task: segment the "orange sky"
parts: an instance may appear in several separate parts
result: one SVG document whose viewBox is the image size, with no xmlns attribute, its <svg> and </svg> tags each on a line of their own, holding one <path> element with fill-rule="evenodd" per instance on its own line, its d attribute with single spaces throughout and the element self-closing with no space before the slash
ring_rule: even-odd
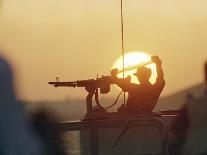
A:
<svg viewBox="0 0 207 155">
<path fill-rule="evenodd" d="M 3 49 L 0 54 L 3 55 L 12 62 L 15 69 L 17 91 L 20 98 L 28 100 L 55 100 L 64 99 L 68 97 L 74 98 L 85 95 L 84 89 L 54 89 L 47 85 L 48 81 L 54 80 L 57 74 L 59 75 L 61 80 L 70 80 L 94 78 L 97 74 L 109 74 L 111 67 L 114 62 L 121 54 L 120 45 L 120 0 L 114 0 L 36 0 L 2 0 L 0 11 L 0 47 Z M 203 0 L 155 0 L 124 0 L 125 39 L 126 51 L 144 51 L 151 54 L 157 54 L 162 58 L 166 82 L 166 86 L 162 95 L 170 94 L 179 90 L 201 82 L 203 79 L 203 73 L 202 66 L 207 57 L 207 1 Z M 114 90 L 112 94 L 119 93 Z"/>
</svg>

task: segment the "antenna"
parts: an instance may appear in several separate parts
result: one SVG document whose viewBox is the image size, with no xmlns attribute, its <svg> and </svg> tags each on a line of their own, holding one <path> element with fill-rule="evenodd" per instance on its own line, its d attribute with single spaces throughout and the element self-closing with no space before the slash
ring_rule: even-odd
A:
<svg viewBox="0 0 207 155">
<path fill-rule="evenodd" d="M 123 79 L 125 76 L 125 63 L 124 52 L 125 54 L 124 47 L 124 25 L 123 10 L 123 0 L 121 0 L 121 35 L 122 49 L 122 59 L 123 67 L 122 65 L 123 69 Z M 124 91 L 124 105 L 126 105 L 126 95 Z"/>
</svg>

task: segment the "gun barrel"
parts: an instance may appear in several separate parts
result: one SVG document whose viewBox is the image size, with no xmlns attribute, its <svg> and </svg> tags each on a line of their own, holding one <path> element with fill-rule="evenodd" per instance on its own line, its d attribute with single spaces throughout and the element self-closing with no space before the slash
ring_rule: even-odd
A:
<svg viewBox="0 0 207 155">
<path fill-rule="evenodd" d="M 55 87 L 85 87 L 87 89 L 89 88 L 96 89 L 100 88 L 100 92 L 101 94 L 105 94 L 109 92 L 110 90 L 110 86 L 111 84 L 115 84 L 111 76 L 103 76 L 100 78 L 95 79 L 81 80 L 69 82 L 57 82 L 59 81 L 54 82 L 50 82 L 47 84 L 53 85 Z"/>
<path fill-rule="evenodd" d="M 75 82 L 50 82 L 47 84 L 53 85 L 55 87 L 76 87 L 77 85 L 77 83 Z"/>
</svg>

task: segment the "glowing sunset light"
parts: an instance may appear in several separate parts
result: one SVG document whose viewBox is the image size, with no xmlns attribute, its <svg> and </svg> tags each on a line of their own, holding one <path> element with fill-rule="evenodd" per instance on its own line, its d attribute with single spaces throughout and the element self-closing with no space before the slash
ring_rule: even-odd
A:
<svg viewBox="0 0 207 155">
<path fill-rule="evenodd" d="M 135 52 L 129 52 L 124 55 L 125 63 L 125 69 L 132 67 L 133 68 L 133 69 L 125 71 L 125 76 L 126 78 L 129 74 L 131 77 L 131 81 L 132 83 L 136 83 L 138 84 L 139 82 L 135 76 L 133 74 L 137 71 L 135 70 L 137 69 L 132 66 L 138 66 L 146 63 L 150 61 L 151 59 L 151 55 L 148 54 L 143 52 L 139 52 L 133 51 Z M 145 66 L 149 68 L 152 70 L 152 74 L 150 80 L 151 83 L 155 83 L 157 75 L 156 70 L 156 65 L 154 64 L 149 64 Z M 123 66 L 122 56 L 120 56 L 114 63 L 112 69 L 118 68 L 118 70 L 122 70 Z M 120 73 L 118 75 L 119 78 L 122 78 L 124 74 Z"/>
</svg>

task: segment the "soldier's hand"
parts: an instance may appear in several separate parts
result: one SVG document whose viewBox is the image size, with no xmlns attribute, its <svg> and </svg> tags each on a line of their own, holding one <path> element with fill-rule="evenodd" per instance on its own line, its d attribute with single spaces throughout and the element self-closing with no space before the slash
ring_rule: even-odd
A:
<svg viewBox="0 0 207 155">
<path fill-rule="evenodd" d="M 158 65 L 161 65 L 162 63 L 159 57 L 160 56 L 151 56 L 151 60 Z"/>
<path fill-rule="evenodd" d="M 117 77 L 118 71 L 117 67 L 116 69 L 112 69 L 111 72 L 111 76 L 113 77 Z"/>
</svg>

